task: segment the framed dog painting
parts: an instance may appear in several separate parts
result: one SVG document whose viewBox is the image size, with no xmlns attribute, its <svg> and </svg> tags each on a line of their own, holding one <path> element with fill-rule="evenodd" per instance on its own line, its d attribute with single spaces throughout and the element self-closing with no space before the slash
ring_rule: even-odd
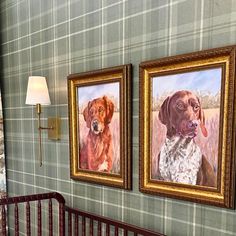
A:
<svg viewBox="0 0 236 236">
<path fill-rule="evenodd" d="M 131 152 L 130 148 L 131 144 L 131 71 L 131 65 L 125 65 L 116 67 L 76 74 L 68 75 L 69 114 L 70 134 L 70 160 L 71 178 L 78 180 L 86 181 L 127 189 L 131 189 Z"/>
<path fill-rule="evenodd" d="M 140 151 L 140 188 L 142 192 L 177 198 L 229 208 L 234 208 L 235 172 L 235 105 L 234 100 L 236 95 L 235 91 L 235 47 L 232 46 L 177 56 L 140 63 L 140 140 L 141 144 Z"/>
</svg>

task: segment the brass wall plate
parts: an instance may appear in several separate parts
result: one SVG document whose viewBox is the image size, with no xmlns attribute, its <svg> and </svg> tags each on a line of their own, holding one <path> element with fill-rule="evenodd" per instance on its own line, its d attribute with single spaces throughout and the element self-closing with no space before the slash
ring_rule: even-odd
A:
<svg viewBox="0 0 236 236">
<path fill-rule="evenodd" d="M 48 119 L 48 126 L 49 128 L 52 127 L 52 129 L 48 129 L 48 139 L 55 140 L 59 140 L 61 135 L 61 119 L 58 117 L 51 117 L 49 118 Z"/>
</svg>

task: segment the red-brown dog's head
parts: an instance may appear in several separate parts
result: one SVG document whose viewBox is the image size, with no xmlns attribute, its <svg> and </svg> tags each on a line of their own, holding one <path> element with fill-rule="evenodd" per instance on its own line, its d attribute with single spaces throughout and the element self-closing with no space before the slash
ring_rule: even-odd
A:
<svg viewBox="0 0 236 236">
<path fill-rule="evenodd" d="M 159 114 L 159 119 L 167 128 L 167 137 L 171 137 L 174 135 L 181 135 L 179 136 L 194 138 L 197 134 L 197 128 L 199 124 L 204 137 L 208 136 L 207 135 L 207 131 L 205 127 L 205 118 L 203 110 L 202 110 L 199 98 L 190 91 L 184 90 L 183 91 L 179 91 L 175 93 L 171 96 L 167 97 L 161 106 Z"/>
<path fill-rule="evenodd" d="M 114 105 L 112 101 L 105 96 L 101 97 L 103 98 L 97 98 L 91 101 L 89 101 L 87 106 L 84 110 L 83 113 L 84 119 L 86 122 L 87 127 L 95 134 L 98 134 L 103 132 L 105 126 L 109 124 L 111 121 L 113 115 L 114 109 Z"/>
</svg>

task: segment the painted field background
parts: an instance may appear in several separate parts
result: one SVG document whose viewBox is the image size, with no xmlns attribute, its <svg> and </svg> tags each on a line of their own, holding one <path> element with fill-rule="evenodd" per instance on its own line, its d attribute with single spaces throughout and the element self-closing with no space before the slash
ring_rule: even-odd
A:
<svg viewBox="0 0 236 236">
<path fill-rule="evenodd" d="M 198 133 L 195 139 L 196 143 L 200 148 L 203 154 L 207 158 L 209 162 L 212 166 L 217 175 L 218 161 L 218 152 L 219 130 L 219 122 L 220 108 L 213 108 L 211 109 L 204 109 L 205 119 L 206 119 L 205 124 L 206 128 L 208 132 L 208 136 L 204 137 L 201 132 L 200 128 L 198 128 Z M 151 113 L 153 118 L 152 123 L 152 145 L 151 143 L 152 148 L 151 153 L 152 151 L 152 178 L 157 178 L 157 160 L 161 147 L 163 144 L 166 137 L 166 126 L 161 123 L 158 118 L 158 110 Z"/>
<path fill-rule="evenodd" d="M 111 122 L 109 125 L 110 130 L 112 135 L 113 147 L 113 162 L 112 173 L 119 174 L 120 172 L 120 117 L 119 112 L 114 112 Z M 89 131 L 89 130 L 86 125 L 86 123 L 82 114 L 79 114 L 79 144 L 81 149 L 84 144 Z"/>
</svg>

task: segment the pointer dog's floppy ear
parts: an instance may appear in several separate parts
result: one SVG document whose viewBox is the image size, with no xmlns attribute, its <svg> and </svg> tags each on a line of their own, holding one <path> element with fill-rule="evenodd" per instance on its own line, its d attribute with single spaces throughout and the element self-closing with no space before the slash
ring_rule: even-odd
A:
<svg viewBox="0 0 236 236">
<path fill-rule="evenodd" d="M 158 116 L 160 121 L 161 121 L 161 123 L 167 126 L 169 122 L 169 102 L 170 98 L 168 96 L 164 101 L 161 106 L 160 111 Z"/>
<path fill-rule="evenodd" d="M 200 126 L 202 133 L 204 136 L 205 137 L 209 136 L 208 135 L 207 128 L 206 130 L 205 123 L 205 117 L 204 112 L 202 108 L 200 108 L 199 113 Z"/>
<path fill-rule="evenodd" d="M 200 126 L 203 136 L 206 137 L 208 136 L 208 134 L 207 130 L 205 126 L 205 117 L 203 109 L 202 110 L 200 100 L 201 99 L 197 98 L 200 106 L 199 114 Z"/>
<path fill-rule="evenodd" d="M 166 125 L 167 131 L 167 136 L 170 137 L 172 136 L 174 131 L 172 126 L 171 125 L 170 118 L 169 105 L 170 101 L 170 97 L 168 96 L 164 101 L 161 106 L 158 117 L 162 124 Z"/>
</svg>

